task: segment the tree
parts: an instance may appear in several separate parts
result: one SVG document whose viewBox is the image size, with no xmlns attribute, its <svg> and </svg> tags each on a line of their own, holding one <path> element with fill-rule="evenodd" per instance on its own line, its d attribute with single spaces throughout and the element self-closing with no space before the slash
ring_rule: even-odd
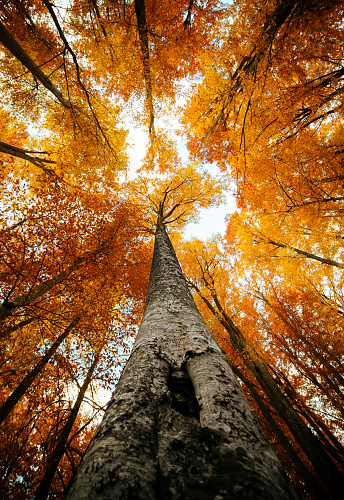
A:
<svg viewBox="0 0 344 500">
<path fill-rule="evenodd" d="M 205 285 L 201 268 L 190 276 L 214 310 L 195 295 L 197 305 L 232 367 L 283 466 L 303 498 L 320 495 L 322 476 L 326 495 L 336 497 L 343 469 L 343 334 L 343 259 L 344 161 L 343 128 L 344 24 L 342 0 L 254 0 L 234 0 L 224 4 L 219 0 L 138 0 L 132 1 L 106 0 L 0 0 L 0 136 L 1 225 L 0 230 L 0 383 L 4 417 L 0 430 L 1 495 L 17 499 L 32 498 L 46 475 L 45 494 L 53 498 L 64 495 L 94 429 L 95 419 L 104 409 L 88 394 L 115 388 L 120 362 L 125 358 L 144 303 L 156 216 L 164 204 L 164 225 L 178 224 L 172 239 L 183 269 L 197 269 L 198 252 L 183 260 L 182 227 L 199 208 L 221 204 L 225 190 L 235 193 L 238 212 L 228 219 L 227 235 L 207 243 L 215 262 L 221 261 L 210 288 Z M 105 335 L 107 341 L 86 395 L 67 438 L 67 423 L 75 402 L 69 388 L 79 392 Z M 130 127 L 129 142 L 137 130 L 146 132 L 147 146 L 142 163 L 132 159 L 126 139 Z M 191 162 L 181 161 L 172 127 L 177 122 L 181 149 L 191 157 Z M 178 414 L 179 386 L 173 374 L 171 404 Z M 283 408 L 301 424 L 293 433 L 282 416 Z M 214 179 L 215 167 L 203 161 L 216 162 L 223 174 Z M 309 442 L 315 442 L 319 457 L 314 460 Z M 85 403 L 91 400 L 90 414 Z"/>
<path fill-rule="evenodd" d="M 258 415 L 268 423 L 270 430 L 278 439 L 272 438 L 277 449 L 284 448 L 309 488 L 318 497 L 328 498 L 330 490 L 334 498 L 341 497 L 337 486 L 343 479 L 343 448 L 337 439 L 338 435 L 336 427 L 341 428 L 342 401 L 341 396 L 342 377 L 337 347 L 340 328 L 327 310 L 327 318 L 325 322 L 325 308 L 316 303 L 314 293 L 305 293 L 300 297 L 282 287 L 288 287 L 289 283 L 274 287 L 275 277 L 270 286 L 280 293 L 277 301 L 274 297 L 273 309 L 278 315 L 267 313 L 262 306 L 262 297 L 254 287 L 259 285 L 249 280 L 254 273 L 251 262 L 245 273 L 243 262 L 219 250 L 217 238 L 204 244 L 197 242 L 189 243 L 186 254 L 181 254 L 190 285 L 196 294 L 201 312 L 230 361 L 234 371 L 248 389 L 251 401 Z M 300 480 L 287 462 L 288 471 L 301 489 Z M 264 286 L 264 292 L 271 297 L 268 302 L 273 300 L 270 290 Z M 320 480 L 328 491 L 321 492 Z M 330 412 L 334 417 L 329 420 Z"/>
<path fill-rule="evenodd" d="M 93 361 L 88 371 L 84 381 L 80 389 L 76 400 L 70 412 L 70 414 L 60 434 L 55 448 L 49 458 L 49 462 L 42 480 L 35 494 L 35 500 L 45 500 L 47 497 L 55 474 L 59 463 L 64 453 L 69 435 L 76 420 L 79 409 L 85 396 L 86 391 L 92 379 L 92 376 L 100 357 L 100 351 L 95 356 Z"/>
<path fill-rule="evenodd" d="M 63 341 L 69 334 L 74 326 L 75 321 L 69 325 L 63 332 L 54 342 L 48 351 L 31 371 L 25 377 L 11 394 L 8 398 L 0 407 L 0 423 L 6 418 L 13 408 L 30 386 L 34 379 L 40 372 L 48 362 L 55 353 L 58 348 Z"/>
<path fill-rule="evenodd" d="M 215 498 L 219 496 L 238 498 L 253 496 L 257 498 L 296 498 L 279 464 L 255 419 L 227 362 L 201 317 L 192 298 L 164 226 L 163 204 L 161 204 L 156 228 L 154 253 L 144 315 L 131 355 L 101 424 L 82 462 L 68 496 L 73 499 L 118 497 L 123 498 Z"/>
<path fill-rule="evenodd" d="M 220 322 L 228 332 L 231 344 L 238 353 L 244 363 L 259 383 L 266 394 L 272 407 L 276 410 L 287 425 L 294 436 L 297 442 L 330 492 L 336 497 L 341 489 L 340 483 L 343 482 L 343 476 L 331 458 L 327 456 L 326 448 L 317 437 L 313 434 L 304 421 L 290 403 L 276 381 L 270 373 L 266 364 L 246 340 L 242 333 L 237 327 L 223 307 L 218 298 L 214 284 L 214 280 L 209 272 L 202 269 L 203 282 L 210 293 L 214 305 L 204 296 L 196 285 L 192 285 L 214 315 L 218 318 Z M 338 477 L 334 485 L 333 482 L 333 477 Z M 339 461 L 342 461 L 342 457 L 339 457 Z"/>
<path fill-rule="evenodd" d="M 278 313 L 277 319 L 265 312 L 260 299 L 270 302 L 257 291 L 244 272 L 243 261 L 240 268 L 236 259 L 219 250 L 217 238 L 206 244 L 194 242 L 187 245 L 187 251 L 182 257 L 191 288 L 195 291 L 203 315 L 232 365 L 235 373 L 243 381 L 254 401 L 254 406 L 261 417 L 267 420 L 272 432 L 278 436 L 278 447 L 283 446 L 301 475 L 317 497 L 321 496 L 321 486 L 317 484 L 321 479 L 328 492 L 322 492 L 323 498 L 328 498 L 329 492 L 336 498 L 341 495 L 337 487 L 342 480 L 343 448 L 337 441 L 335 424 L 326 423 L 326 411 L 336 414 L 338 409 L 338 424 L 340 428 L 341 394 L 342 379 L 336 356 L 337 352 L 331 349 L 338 343 L 336 329 L 331 326 L 331 315 L 324 323 L 325 309 L 319 311 L 313 295 L 304 293 L 300 298 L 285 289 L 281 290 L 279 300 L 274 299 L 273 311 Z M 286 448 L 286 438 L 299 452 Z M 251 277 L 253 271 L 250 264 L 246 272 Z M 287 354 L 282 358 L 281 352 L 282 346 Z M 264 287 L 265 294 L 271 291 Z M 304 462 L 300 468 L 300 459 Z"/>
</svg>

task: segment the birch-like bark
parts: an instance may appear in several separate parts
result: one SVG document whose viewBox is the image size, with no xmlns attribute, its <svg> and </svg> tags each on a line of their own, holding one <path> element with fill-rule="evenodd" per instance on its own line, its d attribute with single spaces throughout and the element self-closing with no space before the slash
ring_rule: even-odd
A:
<svg viewBox="0 0 344 500">
<path fill-rule="evenodd" d="M 145 311 L 133 351 L 107 409 L 103 420 L 83 459 L 68 495 L 67 499 L 140 499 L 144 500 L 197 499 L 296 499 L 287 478 L 262 431 L 225 358 L 199 313 L 188 288 L 172 246 L 164 227 L 161 223 L 157 228 L 154 253 Z"/>
</svg>

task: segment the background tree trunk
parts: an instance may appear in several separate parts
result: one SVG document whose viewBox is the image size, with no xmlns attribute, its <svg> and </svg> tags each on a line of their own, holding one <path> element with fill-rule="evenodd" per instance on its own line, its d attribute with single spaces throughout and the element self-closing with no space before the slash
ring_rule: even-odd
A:
<svg viewBox="0 0 344 500">
<path fill-rule="evenodd" d="M 85 455 L 67 498 L 80 499 L 130 498 L 135 499 L 196 499 L 247 498 L 276 500 L 296 498 L 283 470 L 262 431 L 225 358 L 199 313 L 187 285 L 163 224 L 158 224 L 150 279 L 144 315 L 132 353 L 100 426 Z"/>
<path fill-rule="evenodd" d="M 65 98 L 64 98 L 62 94 L 51 81 L 47 75 L 43 72 L 29 56 L 15 39 L 8 31 L 4 25 L 0 21 L 0 41 L 11 53 L 15 57 L 27 68 L 38 81 L 58 99 L 62 105 L 70 109 L 71 105 L 70 102 Z"/>
<path fill-rule="evenodd" d="M 209 308 L 228 332 L 233 347 L 239 354 L 243 362 L 259 383 L 267 395 L 271 405 L 285 422 L 326 487 L 332 498 L 341 498 L 344 486 L 344 475 L 335 462 L 328 454 L 325 446 L 311 430 L 300 416 L 301 411 L 297 412 L 294 408 L 270 373 L 264 361 L 259 357 L 251 346 L 247 342 L 243 334 L 233 322 L 220 303 L 215 290 L 209 289 L 213 298 L 220 316 L 216 314 L 216 311 L 207 299 L 201 294 L 196 286 L 194 287 Z M 341 462 L 341 457 L 336 455 L 337 460 Z"/>
<path fill-rule="evenodd" d="M 99 360 L 100 352 L 96 354 L 96 355 L 88 371 L 84 381 L 79 391 L 78 396 L 68 418 L 66 423 L 61 432 L 55 448 L 48 462 L 48 465 L 43 478 L 36 492 L 34 500 L 46 500 L 47 497 L 60 461 L 66 450 L 67 441 L 78 414 L 81 405 L 84 399 L 87 390 L 92 380 L 93 373 Z"/>
<path fill-rule="evenodd" d="M 74 320 L 55 340 L 44 356 L 40 360 L 30 371 L 23 379 L 16 388 L 7 399 L 0 407 L 0 423 L 2 423 L 7 417 L 15 406 L 31 385 L 34 380 L 53 356 L 60 345 L 67 337 L 72 330 L 76 323 Z"/>
</svg>

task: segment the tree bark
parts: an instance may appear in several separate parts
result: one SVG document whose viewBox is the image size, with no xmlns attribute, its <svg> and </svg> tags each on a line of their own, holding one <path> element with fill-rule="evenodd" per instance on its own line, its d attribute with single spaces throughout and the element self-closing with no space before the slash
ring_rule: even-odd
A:
<svg viewBox="0 0 344 500">
<path fill-rule="evenodd" d="M 84 457 L 67 497 L 74 500 L 89 499 L 157 499 L 162 500 L 219 499 L 296 499 L 295 495 L 272 449 L 264 435 L 233 373 L 196 307 L 163 224 L 158 224 L 150 279 L 144 315 L 133 350 L 100 426 Z"/>
</svg>

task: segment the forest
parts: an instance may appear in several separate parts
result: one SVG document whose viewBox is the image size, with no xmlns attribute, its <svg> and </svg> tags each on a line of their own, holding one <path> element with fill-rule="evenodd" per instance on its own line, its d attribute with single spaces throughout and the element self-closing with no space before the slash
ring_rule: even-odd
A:
<svg viewBox="0 0 344 500">
<path fill-rule="evenodd" d="M 163 221 L 198 309 L 224 355 L 299 499 L 340 498 L 344 487 L 344 281 L 342 275 L 344 268 L 344 82 L 344 2 L 335 0 L 0 0 L 0 497 L 6 499 L 63 499 L 102 417 L 131 350 L 144 311 L 158 221 L 164 209 Z M 221 206 L 229 196 L 235 199 L 235 212 L 228 210 L 225 233 L 209 234 L 206 240 L 185 237 L 185 227 L 210 208 Z"/>
</svg>

